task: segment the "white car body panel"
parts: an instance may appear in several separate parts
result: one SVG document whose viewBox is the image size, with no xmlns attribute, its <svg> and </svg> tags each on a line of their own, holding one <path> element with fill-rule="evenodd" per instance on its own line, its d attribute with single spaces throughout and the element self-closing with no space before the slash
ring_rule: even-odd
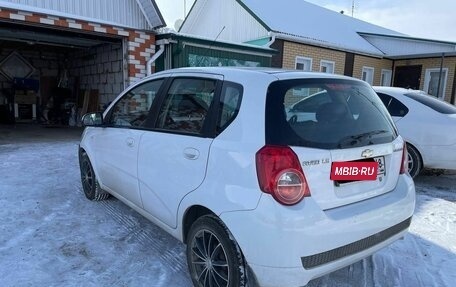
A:
<svg viewBox="0 0 456 287">
<path fill-rule="evenodd" d="M 177 224 L 176 211 L 182 198 L 188 193 L 194 191 L 204 180 L 206 173 L 206 168 L 209 152 L 209 148 L 212 142 L 212 139 L 178 135 L 166 133 L 155 132 L 144 134 L 141 140 L 138 156 L 138 177 L 144 209 L 152 215 L 171 227 L 176 228 Z"/>
<path fill-rule="evenodd" d="M 141 136 L 144 132 L 140 130 L 113 128 L 103 128 L 96 132 L 92 130 L 91 139 L 96 157 L 98 174 L 102 188 L 109 191 L 113 191 L 121 195 L 136 205 L 142 207 L 142 202 L 137 177 L 138 177 L 137 160 L 138 149 Z"/>
<path fill-rule="evenodd" d="M 423 160 L 424 166 L 429 168 L 456 169 L 456 114 L 450 115 L 442 114 L 404 95 L 405 93 L 416 92 L 416 91 L 401 88 L 383 87 L 374 87 L 375 91 L 389 95 L 403 103 L 410 111 L 403 117 L 393 117 L 399 132 L 405 141 L 413 145 L 419 152 Z"/>
</svg>

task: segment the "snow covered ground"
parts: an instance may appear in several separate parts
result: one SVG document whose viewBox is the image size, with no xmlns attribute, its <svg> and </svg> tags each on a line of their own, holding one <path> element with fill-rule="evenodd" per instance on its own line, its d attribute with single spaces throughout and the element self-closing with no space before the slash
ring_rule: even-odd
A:
<svg viewBox="0 0 456 287">
<path fill-rule="evenodd" d="M 9 141 L 7 136 L 0 138 L 0 286 L 192 286 L 187 271 L 183 245 L 119 201 L 115 199 L 97 203 L 86 200 L 81 189 L 77 159 L 77 135 L 68 135 L 48 142 L 44 139 L 33 141 Z M 456 278 L 456 173 L 439 176 L 422 176 L 417 179 L 417 205 L 410 232 L 404 239 L 379 252 L 372 257 L 310 282 L 310 286 L 455 286 Z"/>
</svg>

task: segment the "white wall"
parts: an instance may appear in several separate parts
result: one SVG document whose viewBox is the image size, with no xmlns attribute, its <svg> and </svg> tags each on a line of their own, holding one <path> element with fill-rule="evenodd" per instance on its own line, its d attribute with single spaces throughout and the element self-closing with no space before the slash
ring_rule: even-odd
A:
<svg viewBox="0 0 456 287">
<path fill-rule="evenodd" d="M 200 36 L 214 40 L 225 25 L 225 28 L 217 40 L 236 42 L 244 42 L 268 36 L 268 31 L 263 27 L 235 0 L 197 0 L 193 9 L 179 32 Z"/>
<path fill-rule="evenodd" d="M 44 9 L 72 15 L 76 18 L 83 17 L 102 20 L 108 22 L 119 24 L 119 26 L 125 26 L 140 29 L 150 29 L 149 25 L 136 0 L 63 0 L 59 1 L 55 0 L 0 0 L 0 7 L 11 7 L 8 5 L 17 5 L 17 9 L 23 8 L 26 11 L 36 11 L 32 9 Z"/>
</svg>

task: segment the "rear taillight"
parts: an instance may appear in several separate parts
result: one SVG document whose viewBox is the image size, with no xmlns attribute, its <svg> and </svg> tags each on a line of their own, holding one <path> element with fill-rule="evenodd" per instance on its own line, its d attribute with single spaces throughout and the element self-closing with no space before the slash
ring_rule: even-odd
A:
<svg viewBox="0 0 456 287">
<path fill-rule="evenodd" d="M 298 158 L 291 148 L 287 147 L 266 145 L 256 153 L 256 165 L 259 184 L 262 191 L 271 194 L 275 199 L 275 200 L 284 205 L 293 205 L 298 203 L 305 197 L 310 195 L 310 191 L 308 186 Z"/>
<path fill-rule="evenodd" d="M 408 155 L 406 143 L 404 143 L 403 149 L 402 160 L 401 165 L 400 174 L 403 174 L 408 173 Z"/>
</svg>

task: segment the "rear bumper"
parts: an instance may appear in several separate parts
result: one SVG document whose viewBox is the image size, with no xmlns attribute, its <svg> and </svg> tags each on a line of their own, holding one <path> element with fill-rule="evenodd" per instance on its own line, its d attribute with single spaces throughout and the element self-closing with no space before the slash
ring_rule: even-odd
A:
<svg viewBox="0 0 456 287">
<path fill-rule="evenodd" d="M 277 287 L 304 286 L 311 280 L 332 272 L 355 263 L 371 255 L 377 251 L 389 245 L 402 237 L 408 232 L 405 230 L 383 242 L 370 248 L 360 252 L 355 255 L 345 257 L 337 261 L 323 265 L 317 268 L 305 270 L 302 266 L 295 268 L 279 268 L 260 266 L 262 265 L 248 264 L 255 275 L 259 286 L 266 287 Z"/>
<path fill-rule="evenodd" d="M 413 213 L 415 204 L 415 189 L 412 179 L 407 175 L 401 175 L 395 189 L 389 193 L 357 203 L 329 210 L 322 211 L 310 197 L 303 200 L 300 204 L 290 207 L 283 206 L 274 201 L 271 196 L 264 194 L 255 210 L 224 213 L 220 216 L 228 227 L 239 244 L 247 262 L 254 273 L 260 286 L 301 286 L 313 279 L 351 264 L 364 258 L 402 237 L 407 231 L 407 224 L 399 225 L 411 217 Z M 392 230 L 394 226 L 398 227 Z"/>
</svg>

